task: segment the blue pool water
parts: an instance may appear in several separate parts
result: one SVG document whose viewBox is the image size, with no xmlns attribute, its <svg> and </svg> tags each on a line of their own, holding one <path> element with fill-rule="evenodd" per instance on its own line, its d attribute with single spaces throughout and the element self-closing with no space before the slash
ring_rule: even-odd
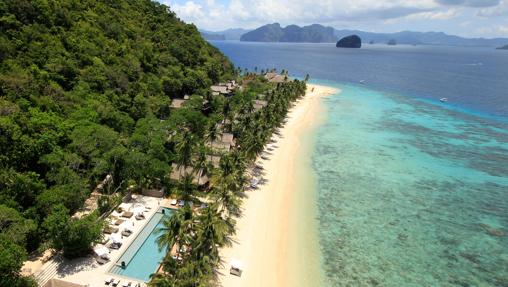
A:
<svg viewBox="0 0 508 287">
<path fill-rule="evenodd" d="M 159 234 L 155 233 L 157 229 L 162 226 L 163 219 L 169 217 L 173 212 L 173 210 L 164 208 L 165 214 L 158 212 L 153 215 L 153 216 L 136 238 L 126 250 L 114 266 L 110 270 L 111 273 L 147 282 L 150 280 L 150 275 L 155 272 L 166 253 L 166 249 L 159 250 L 156 241 Z M 120 267 L 122 261 L 126 261 L 126 267 L 124 268 Z"/>
</svg>

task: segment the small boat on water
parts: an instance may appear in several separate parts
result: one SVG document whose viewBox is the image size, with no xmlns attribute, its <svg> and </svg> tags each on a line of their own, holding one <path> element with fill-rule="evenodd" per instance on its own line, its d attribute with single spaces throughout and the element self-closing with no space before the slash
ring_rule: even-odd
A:
<svg viewBox="0 0 508 287">
<path fill-rule="evenodd" d="M 364 84 L 366 83 L 366 80 L 360 80 L 359 83 Z"/>
<path fill-rule="evenodd" d="M 440 101 L 441 102 L 446 103 L 444 102 L 448 102 L 448 99 L 446 98 L 441 98 Z"/>
</svg>

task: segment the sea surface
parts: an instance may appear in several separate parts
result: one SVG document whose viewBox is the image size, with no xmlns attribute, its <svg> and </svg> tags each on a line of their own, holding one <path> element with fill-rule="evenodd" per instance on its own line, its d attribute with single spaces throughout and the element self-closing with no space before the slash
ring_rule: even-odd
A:
<svg viewBox="0 0 508 287">
<path fill-rule="evenodd" d="M 326 286 L 508 286 L 508 52 L 483 48 L 387 46 L 370 46 L 358 50 L 338 49 L 329 44 L 292 44 L 212 42 L 240 67 L 259 70 L 268 68 L 287 69 L 293 76 L 302 77 L 309 73 L 314 83 L 337 87 L 342 92 L 323 100 L 328 113 L 326 122 L 318 129 L 312 161 L 317 183 L 318 232 Z M 449 98 L 447 103 L 439 102 L 442 97 Z"/>
</svg>

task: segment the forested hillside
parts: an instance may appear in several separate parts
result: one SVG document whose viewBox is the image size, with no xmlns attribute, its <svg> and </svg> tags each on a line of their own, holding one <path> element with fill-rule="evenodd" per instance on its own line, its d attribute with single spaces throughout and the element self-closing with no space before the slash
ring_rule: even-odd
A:
<svg viewBox="0 0 508 287">
<path fill-rule="evenodd" d="M 78 235 L 63 227 L 74 226 L 64 219 L 55 224 L 55 219 L 70 215 L 80 208 L 91 191 L 108 173 L 113 175 L 116 190 L 121 190 L 130 185 L 141 187 L 163 185 L 175 154 L 167 140 L 171 131 L 186 125 L 205 126 L 206 120 L 200 112 L 193 110 L 170 111 L 169 106 L 172 98 L 190 95 L 210 96 L 209 88 L 212 83 L 232 77 L 234 71 L 230 63 L 220 52 L 203 40 L 195 27 L 181 22 L 166 6 L 147 0 L 2 0 L 0 4 L 0 259 L 0 271 L 3 280 L 16 277 L 20 266 L 27 253 L 39 248 L 41 243 L 52 241 L 55 248 L 55 237 L 83 237 L 82 231 L 89 218 L 75 224 L 79 230 Z M 2 286 L 17 286 L 15 282 L 1 281 Z"/>
</svg>

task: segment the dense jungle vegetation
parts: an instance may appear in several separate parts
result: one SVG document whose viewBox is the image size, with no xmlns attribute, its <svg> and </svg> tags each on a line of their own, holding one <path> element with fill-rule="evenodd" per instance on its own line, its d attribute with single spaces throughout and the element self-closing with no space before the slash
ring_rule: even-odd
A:
<svg viewBox="0 0 508 287">
<path fill-rule="evenodd" d="M 241 75 L 219 51 L 202 39 L 195 26 L 183 23 L 168 7 L 148 0 L 0 0 L 0 275 L 0 286 L 34 286 L 34 280 L 20 275 L 21 265 L 29 254 L 53 248 L 71 259 L 89 253 L 91 244 L 101 237 L 102 222 L 97 218 L 115 204 L 108 202 L 96 212 L 78 219 L 71 216 L 82 207 L 86 198 L 108 174 L 113 180 L 102 191 L 105 195 L 147 188 L 165 188 L 166 192 L 198 204 L 204 198 L 213 203 L 196 213 L 187 204 L 166 222 L 159 241 L 160 246 L 187 245 L 188 249 L 175 260 L 168 254 L 164 260 L 164 272 L 154 276 L 151 284 L 155 286 L 213 286 L 216 278 L 215 270 L 220 262 L 218 248 L 230 244 L 230 237 L 234 232 L 234 218 L 239 215 L 246 168 L 261 151 L 275 129 L 281 125 L 292 102 L 305 93 L 305 82 L 297 81 L 276 84 L 268 83 L 262 76 L 254 74 Z M 222 154 L 219 167 L 212 166 L 205 158 L 211 152 L 205 143 L 215 140 L 223 132 L 234 133 L 238 147 L 228 154 Z M 169 179 L 172 163 L 206 171 L 212 179 L 206 191 L 193 184 L 190 174 L 177 184 Z M 211 84 L 236 78 L 245 88 L 232 97 L 212 96 L 210 89 Z M 191 97 L 182 109 L 170 109 L 171 100 L 187 96 Z M 253 107 L 253 102 L 261 96 L 269 105 L 257 112 Z"/>
</svg>

